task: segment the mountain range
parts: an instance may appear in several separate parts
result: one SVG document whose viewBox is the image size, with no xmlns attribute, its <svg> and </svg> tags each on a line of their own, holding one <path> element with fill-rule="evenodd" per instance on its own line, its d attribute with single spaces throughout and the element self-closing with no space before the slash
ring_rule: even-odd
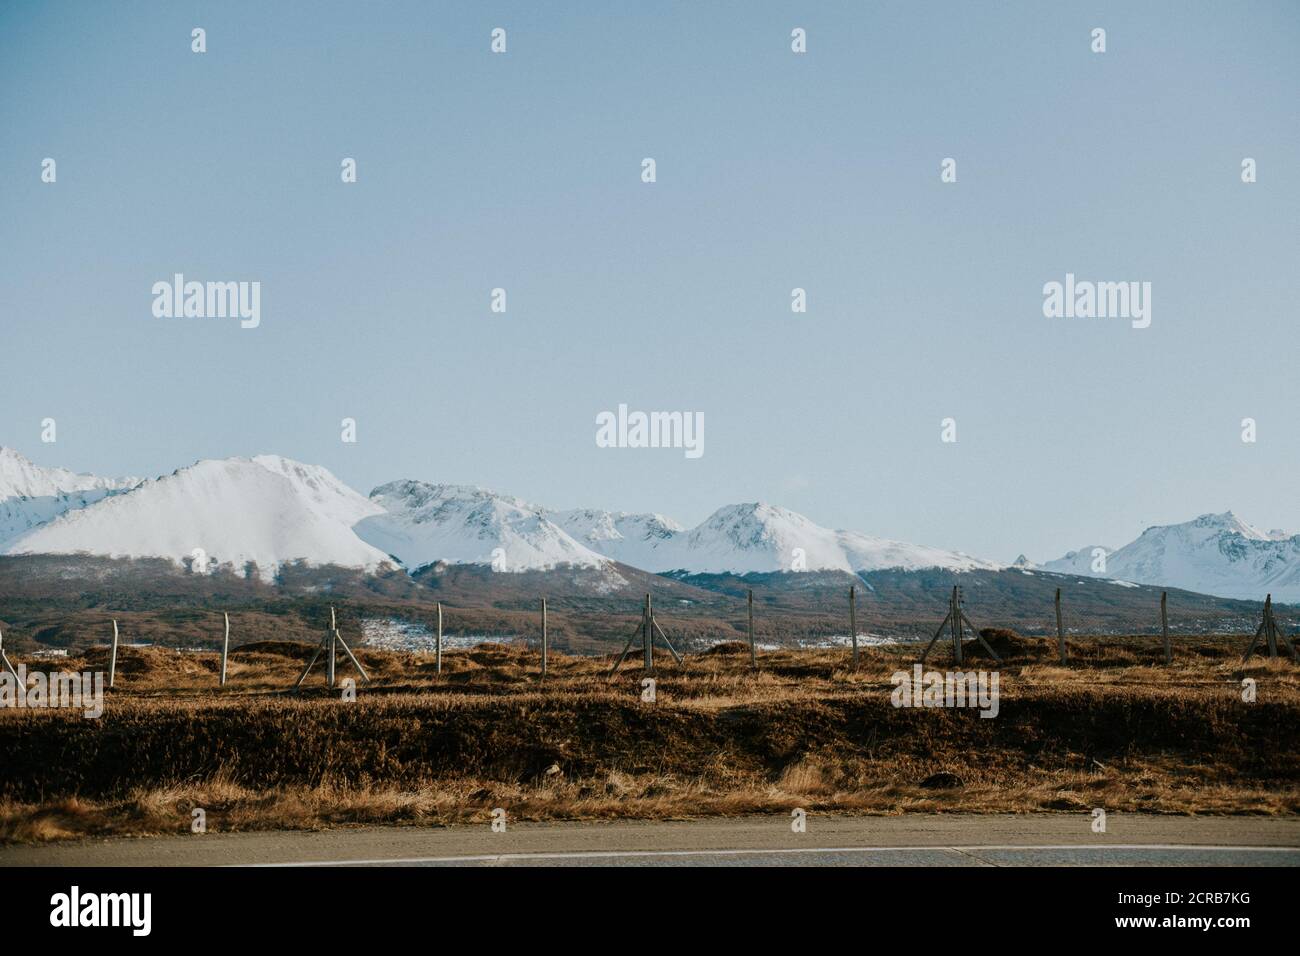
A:
<svg viewBox="0 0 1300 956">
<path fill-rule="evenodd" d="M 1292 602 L 1300 600 L 1300 536 L 1274 530 L 1266 532 L 1251 526 L 1230 511 L 1219 514 L 1206 514 L 1188 522 L 1147 528 L 1137 539 L 1117 549 L 1089 545 L 1041 565 L 1041 570 L 1120 580 L 1146 584 L 1166 584 L 1197 592 L 1235 598 L 1255 598 L 1271 592 L 1276 600 Z"/>
<path fill-rule="evenodd" d="M 798 570 L 860 572 L 894 568 L 996 569 L 998 565 L 960 553 L 820 527 L 794 511 L 761 503 L 728 505 L 689 531 L 665 516 L 585 509 L 558 511 L 480 488 L 403 479 L 378 486 L 367 497 L 348 487 L 323 468 L 271 455 L 201 461 L 156 479 L 106 479 L 36 466 L 11 449 L 1 449 L 0 475 L 22 476 L 23 482 L 0 482 L 0 497 L 13 530 L 0 538 L 0 552 L 7 554 L 84 554 L 126 558 L 161 557 L 192 566 L 196 553 L 204 567 L 255 568 L 268 581 L 290 561 L 374 570 L 387 563 L 414 572 L 433 564 L 474 564 L 508 572 L 542 571 L 565 567 L 607 571 L 621 564 L 656 573 L 763 573 Z"/>
<path fill-rule="evenodd" d="M 1252 528 L 1230 512 L 1148 529 L 1122 549 L 1087 546 L 1038 566 L 1021 558 L 1011 567 L 955 551 L 822 527 L 801 514 L 766 503 L 728 504 L 689 530 L 664 516 L 588 509 L 554 510 L 481 488 L 404 479 L 386 483 L 364 496 L 321 467 L 272 455 L 201 461 L 154 479 L 108 478 L 37 466 L 11 448 L 0 448 L 0 555 L 85 555 L 115 558 L 164 558 L 199 572 L 227 568 L 271 582 L 287 565 L 334 566 L 372 572 L 468 565 L 513 573 L 563 571 L 590 574 L 605 591 L 625 587 L 631 570 L 671 576 L 754 576 L 793 582 L 798 571 L 864 575 L 886 571 L 1046 573 L 1177 588 L 1223 597 L 1255 600 L 1270 591 L 1278 601 L 1300 601 L 1300 537 Z"/>
</svg>

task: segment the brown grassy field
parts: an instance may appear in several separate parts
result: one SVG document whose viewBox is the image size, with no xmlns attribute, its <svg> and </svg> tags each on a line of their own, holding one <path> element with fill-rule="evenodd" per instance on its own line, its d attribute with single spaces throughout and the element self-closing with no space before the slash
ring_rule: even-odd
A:
<svg viewBox="0 0 1300 956">
<path fill-rule="evenodd" d="M 1241 636 L 1179 639 L 1173 666 L 1164 667 L 1158 638 L 1074 638 L 1069 667 L 1055 664 L 1055 641 L 987 631 L 1005 660 L 999 665 L 972 653 L 964 669 L 998 670 L 1001 682 L 1000 714 L 984 720 L 973 710 L 895 708 L 890 675 L 915 661 L 915 645 L 866 649 L 856 670 L 845 649 L 761 653 L 758 670 L 750 669 L 747 648 L 727 644 L 678 664 L 660 657 L 655 703 L 642 702 L 639 666 L 607 679 L 610 658 L 554 655 L 543 683 L 535 650 L 492 644 L 445 654 L 441 676 L 429 656 L 363 649 L 357 654 L 373 679 L 349 703 L 324 688 L 319 666 L 298 696 L 287 692 L 311 651 L 304 643 L 262 642 L 232 650 L 227 688 L 216 688 L 217 654 L 124 647 L 102 719 L 89 720 L 71 711 L 0 710 L 0 841 L 37 841 L 91 834 L 149 834 L 189 830 L 192 808 L 203 808 L 211 831 L 387 823 L 440 824 L 486 820 L 500 806 L 515 820 L 681 817 L 804 810 L 826 813 L 1133 811 L 1172 813 L 1294 814 L 1300 811 L 1300 764 L 1288 734 L 1300 717 L 1300 668 L 1288 660 L 1240 662 Z M 73 671 L 106 669 L 103 649 L 52 666 Z M 1257 680 L 1258 701 L 1242 702 L 1244 677 Z M 949 670 L 947 654 L 936 653 L 928 667 Z M 937 788 L 931 776 L 942 772 L 960 779 Z M 340 657 L 340 676 L 353 674 Z"/>
</svg>

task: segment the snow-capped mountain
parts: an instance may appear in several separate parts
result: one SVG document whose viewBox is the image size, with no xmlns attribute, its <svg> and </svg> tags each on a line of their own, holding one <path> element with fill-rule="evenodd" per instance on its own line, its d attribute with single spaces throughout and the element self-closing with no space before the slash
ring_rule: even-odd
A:
<svg viewBox="0 0 1300 956">
<path fill-rule="evenodd" d="M 634 514 L 593 509 L 575 509 L 566 511 L 548 511 L 548 517 L 584 546 L 597 553 L 633 567 L 650 570 L 659 563 L 658 550 L 665 542 L 684 529 L 674 520 L 658 514 Z"/>
<path fill-rule="evenodd" d="M 370 494 L 377 513 L 360 521 L 354 529 L 361 539 L 395 557 L 411 571 L 436 562 L 486 564 L 502 571 L 544 570 L 564 565 L 602 569 L 610 560 L 574 539 L 541 508 L 519 499 L 474 487 L 405 480 L 381 485 Z"/>
<path fill-rule="evenodd" d="M 76 474 L 66 469 L 38 466 L 13 449 L 0 446 L 0 548 L 20 535 L 69 511 L 84 508 L 105 497 L 132 487 L 140 481 L 135 478 L 107 478 L 86 474 Z"/>
<path fill-rule="evenodd" d="M 1300 535 L 1290 536 L 1280 531 L 1263 531 L 1244 522 L 1230 511 L 1220 514 L 1206 514 L 1185 523 L 1147 528 L 1136 540 L 1112 552 L 1107 550 L 1104 572 L 1093 572 L 1092 548 L 1085 548 L 1043 565 L 1044 569 L 1145 584 L 1169 586 L 1223 597 L 1259 599 L 1270 592 L 1277 601 L 1300 602 Z"/>
<path fill-rule="evenodd" d="M 1089 545 L 1082 548 L 1070 551 L 1061 557 L 1041 565 L 1042 570 L 1063 573 L 1093 576 L 1103 576 L 1099 573 L 1092 570 L 1094 563 L 1105 557 L 1109 565 L 1109 557 L 1115 549 L 1100 545 Z"/>
<path fill-rule="evenodd" d="M 803 570 L 853 570 L 836 532 L 822 527 L 800 514 L 763 503 L 729 505 L 719 509 L 697 527 L 673 536 L 660 551 L 659 564 L 651 570 L 701 573 L 743 573 Z"/>
<path fill-rule="evenodd" d="M 939 567 L 961 570 L 998 567 L 962 554 L 824 528 L 790 510 L 760 503 L 722 507 L 696 528 L 688 530 L 665 516 L 583 509 L 557 511 L 478 488 L 403 480 L 376 488 L 371 497 L 384 511 L 362 521 L 354 529 L 363 540 L 392 554 L 411 570 L 438 561 L 453 563 L 492 563 L 494 554 L 502 570 L 538 570 L 564 565 L 600 567 L 612 560 L 650 572 L 738 573 L 810 570 L 870 571 L 886 568 L 914 569 Z"/>
<path fill-rule="evenodd" d="M 835 533 L 843 546 L 851 567 L 856 573 L 893 569 L 909 571 L 938 568 L 954 571 L 989 570 L 1002 570 L 1004 565 L 971 556 L 962 552 L 880 538 L 850 531 L 840 531 Z"/>
<path fill-rule="evenodd" d="M 323 469 L 273 456 L 260 456 L 250 459 L 205 460 L 63 514 L 9 541 L 6 554 L 79 553 L 117 557 L 165 557 L 177 562 L 194 559 L 196 548 L 203 566 L 230 565 L 240 572 L 249 561 L 255 563 L 263 579 L 271 579 L 281 564 L 301 559 L 311 563 L 375 569 L 389 560 L 387 553 L 361 541 L 351 527 L 380 508 Z"/>
<path fill-rule="evenodd" d="M 435 563 L 488 565 L 499 571 L 598 570 L 617 588 L 615 562 L 652 573 L 741 574 L 793 571 L 1002 570 L 1002 566 L 958 552 L 822 527 L 801 514 L 763 502 L 724 506 L 689 530 L 664 516 L 587 509 L 553 510 L 480 488 L 409 480 L 387 483 L 364 497 L 322 468 L 271 455 L 203 461 L 154 480 L 105 478 L 38 466 L 7 447 L 0 450 L 0 553 L 163 557 L 190 564 L 197 549 L 205 567 L 256 565 L 262 577 L 271 580 L 282 565 L 294 561 L 374 570 L 389 562 L 413 571 Z M 1041 566 L 1043 571 L 1178 588 L 1225 597 L 1255 599 L 1270 591 L 1279 602 L 1300 602 L 1300 537 L 1254 528 L 1229 512 L 1148 530 L 1119 550 L 1090 545 Z M 1099 550 L 1105 553 L 1104 570 L 1094 571 Z M 1021 559 L 1016 569 L 1035 568 Z"/>
<path fill-rule="evenodd" d="M 198 549 L 205 567 L 255 565 L 268 580 L 289 561 L 374 569 L 391 560 L 412 572 L 435 563 L 488 565 L 502 571 L 597 569 L 617 587 L 615 562 L 652 573 L 735 574 L 807 571 L 864 572 L 887 569 L 996 570 L 999 566 L 961 553 L 824 528 L 794 511 L 760 502 L 724 506 L 695 528 L 686 529 L 665 516 L 584 509 L 557 511 L 480 488 L 406 480 L 380 485 L 367 499 L 322 468 L 268 455 L 247 459 L 206 460 L 155 480 L 126 483 L 39 469 L 11 455 L 6 488 L 64 494 L 65 504 L 42 511 L 29 508 L 0 552 L 12 554 L 75 553 L 121 557 L 162 557 L 189 563 Z"/>
<path fill-rule="evenodd" d="M 799 513 L 764 503 L 747 503 L 722 507 L 697 527 L 687 530 L 658 515 L 631 515 L 589 511 L 560 513 L 560 522 L 579 532 L 579 537 L 593 549 L 628 564 L 653 572 L 720 573 L 757 573 L 837 570 L 851 573 L 896 568 L 908 570 L 939 567 L 956 570 L 995 569 L 997 565 L 954 552 L 821 527 Z"/>
</svg>

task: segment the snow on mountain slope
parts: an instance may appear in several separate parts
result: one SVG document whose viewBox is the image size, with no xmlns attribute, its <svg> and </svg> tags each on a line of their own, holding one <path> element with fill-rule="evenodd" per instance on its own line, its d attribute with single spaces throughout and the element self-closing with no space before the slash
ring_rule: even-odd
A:
<svg viewBox="0 0 1300 956">
<path fill-rule="evenodd" d="M 910 569 L 941 567 L 962 570 L 999 567 L 958 553 L 821 527 L 799 513 L 762 502 L 724 506 L 695 528 L 687 530 L 657 515 L 613 515 L 607 512 L 561 512 L 555 517 L 589 547 L 628 564 L 653 572 L 682 571 L 689 573 L 762 573 L 799 570 L 837 570 L 851 573 L 895 568 Z"/>
<path fill-rule="evenodd" d="M 362 539 L 392 554 L 411 570 L 436 561 L 491 564 L 493 549 L 498 549 L 506 570 L 548 568 L 563 564 L 595 567 L 612 560 L 650 572 L 737 573 L 812 570 L 868 571 L 889 568 L 913 569 L 939 567 L 961 570 L 998 567 L 958 553 L 823 528 L 791 510 L 760 503 L 731 505 L 722 508 L 690 531 L 665 516 L 581 509 L 554 512 L 512 497 L 470 487 L 405 481 L 377 487 L 371 497 L 386 513 L 365 519 L 354 528 Z"/>
<path fill-rule="evenodd" d="M 674 537 L 660 550 L 660 566 L 651 570 L 678 570 L 696 573 L 758 573 L 798 570 L 838 570 L 850 572 L 854 569 L 836 532 L 820 527 L 799 513 L 762 503 L 747 503 L 721 507 L 697 527 Z"/>
<path fill-rule="evenodd" d="M 252 561 L 269 580 L 281 564 L 292 561 L 375 569 L 393 558 L 412 570 L 435 562 L 495 564 L 499 570 L 542 570 L 563 566 L 598 569 L 617 587 L 615 561 L 651 572 L 763 574 L 791 570 L 865 572 L 889 569 L 997 569 L 1001 566 L 957 552 L 824 528 L 788 509 L 761 503 L 727 505 L 690 530 L 660 515 L 615 513 L 592 509 L 550 511 L 512 497 L 470 487 L 399 480 L 382 486 L 365 498 L 322 468 L 271 455 L 201 462 L 155 480 L 111 479 L 38 466 L 10 448 L 0 448 L 0 554 L 71 553 L 187 560 L 200 548 L 209 563 L 241 567 Z M 1107 553 L 1104 572 L 1093 571 L 1095 545 L 1080 549 L 1041 566 L 1041 570 L 1183 589 L 1231 598 L 1259 599 L 1267 592 L 1282 602 L 1300 603 L 1300 536 L 1255 528 L 1229 513 L 1203 515 L 1186 523 L 1148 528 L 1132 543 Z"/>
<path fill-rule="evenodd" d="M 162 556 L 180 562 L 201 548 L 209 562 L 240 567 L 252 560 L 268 579 L 287 561 L 375 568 L 390 557 L 412 571 L 435 562 L 488 564 L 505 571 L 545 570 L 560 567 L 599 569 L 616 588 L 622 580 L 612 566 L 615 561 L 650 572 L 731 573 L 837 570 L 851 573 L 888 569 L 947 568 L 957 570 L 1000 567 L 960 553 L 824 528 L 794 511 L 762 503 L 728 505 L 689 531 L 662 515 L 615 513 L 592 509 L 550 511 L 517 498 L 477 488 L 407 480 L 381 485 L 366 499 L 322 468 L 264 454 L 255 458 L 206 461 L 110 496 L 105 480 L 63 473 L 57 480 L 11 463 L 11 486 L 38 490 L 81 480 L 88 494 L 102 497 L 42 524 L 27 518 L 0 550 L 10 553 L 85 553 L 118 556 Z"/>
<path fill-rule="evenodd" d="M 1074 551 L 1070 551 L 1061 557 L 1041 565 L 1042 570 L 1062 573 L 1092 576 L 1103 576 L 1091 569 L 1098 557 L 1096 552 L 1101 551 L 1107 558 L 1115 550 L 1109 547 L 1098 545 L 1089 545 Z"/>
<path fill-rule="evenodd" d="M 957 571 L 984 570 L 1001 570 L 1004 565 L 977 558 L 961 552 L 873 537 L 855 532 L 838 532 L 854 572 L 865 572 L 890 569 L 913 570 L 940 568 Z"/>
<path fill-rule="evenodd" d="M 1091 548 L 1084 551 L 1085 561 L 1074 552 L 1043 566 L 1047 570 L 1067 570 L 1073 573 L 1183 589 L 1229 598 L 1262 599 L 1266 593 L 1283 602 L 1300 602 L 1300 536 L 1288 537 L 1278 531 L 1265 532 L 1244 522 L 1231 512 L 1207 514 L 1185 523 L 1147 528 L 1137 539 L 1108 555 L 1104 574 L 1091 571 Z"/>
<path fill-rule="evenodd" d="M 377 513 L 380 509 L 373 501 L 342 482 L 322 466 L 305 464 L 275 455 L 259 455 L 251 459 L 254 463 L 289 480 L 306 504 L 322 518 L 342 522 L 350 527 L 364 518 Z"/>
<path fill-rule="evenodd" d="M 673 520 L 658 514 L 634 514 L 593 509 L 575 509 L 566 511 L 548 511 L 547 516 L 581 544 L 595 552 L 625 564 L 642 569 L 649 569 L 658 563 L 657 550 L 683 528 Z"/>
<path fill-rule="evenodd" d="M 20 535 L 69 511 L 84 508 L 107 496 L 134 486 L 140 480 L 133 478 L 112 479 L 86 474 L 76 474 L 66 469 L 38 466 L 11 448 L 0 447 L 0 548 Z"/>
<path fill-rule="evenodd" d="M 473 487 L 404 480 L 381 485 L 370 494 L 378 513 L 359 522 L 354 529 L 361 539 L 399 559 L 410 571 L 435 562 L 490 564 L 502 572 L 548 569 L 563 565 L 606 569 L 610 560 L 578 542 L 540 508 L 522 500 Z"/>
<path fill-rule="evenodd" d="M 247 562 L 255 562 L 263 579 L 272 579 L 281 563 L 302 559 L 313 565 L 331 564 L 372 569 L 389 560 L 386 553 L 359 540 L 350 527 L 379 508 L 332 476 L 327 470 L 271 456 L 252 459 L 205 460 L 64 515 L 9 542 L 6 553 L 85 553 L 118 557 L 165 557 L 179 563 L 201 548 L 207 564 L 230 565 L 241 571 Z"/>
</svg>

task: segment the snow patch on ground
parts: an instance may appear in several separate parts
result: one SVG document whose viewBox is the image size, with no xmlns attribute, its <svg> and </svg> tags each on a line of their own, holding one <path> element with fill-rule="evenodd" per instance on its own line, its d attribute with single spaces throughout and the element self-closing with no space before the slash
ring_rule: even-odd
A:
<svg viewBox="0 0 1300 956">
<path fill-rule="evenodd" d="M 387 618 L 363 618 L 361 622 L 362 642 L 364 646 L 378 649 L 416 653 L 435 653 L 437 645 L 436 631 L 422 624 L 391 617 Z M 516 635 L 493 635 L 443 632 L 442 651 L 471 649 L 486 643 L 499 643 L 503 644 L 526 643 L 526 639 Z"/>
</svg>

